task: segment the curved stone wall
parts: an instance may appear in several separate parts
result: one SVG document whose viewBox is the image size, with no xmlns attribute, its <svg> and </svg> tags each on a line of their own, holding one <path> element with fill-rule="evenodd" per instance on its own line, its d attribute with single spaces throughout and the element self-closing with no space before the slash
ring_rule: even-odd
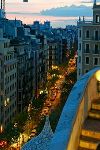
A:
<svg viewBox="0 0 100 150">
<path fill-rule="evenodd" d="M 49 150 L 77 150 L 79 142 L 79 138 L 81 130 L 82 125 L 88 114 L 89 109 L 90 111 L 92 101 L 96 98 L 100 97 L 99 93 L 97 91 L 97 82 L 95 76 L 95 72 L 98 70 L 100 70 L 100 67 L 99 67 L 90 71 L 86 74 L 79 80 L 77 81 L 72 90 L 68 98 L 61 115 L 55 132 L 52 140 L 50 146 Z"/>
<path fill-rule="evenodd" d="M 46 117 L 46 119 L 44 127 L 42 131 L 38 136 L 34 137 L 28 142 L 24 145 L 23 146 L 21 150 L 48 150 L 50 145 L 50 142 L 53 136 L 53 132 L 50 125 L 49 118 L 50 117 Z"/>
</svg>

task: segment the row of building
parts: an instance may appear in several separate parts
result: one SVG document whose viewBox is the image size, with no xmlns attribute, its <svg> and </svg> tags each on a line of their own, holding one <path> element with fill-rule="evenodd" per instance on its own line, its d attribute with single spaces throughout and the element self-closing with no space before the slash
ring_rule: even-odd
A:
<svg viewBox="0 0 100 150">
<path fill-rule="evenodd" d="M 53 65 L 58 65 L 66 61 L 66 54 L 68 49 L 67 45 L 68 41 L 67 34 L 68 29 L 53 29 L 48 21 L 41 25 L 38 21 L 34 22 L 34 24 L 29 26 L 30 25 L 23 25 L 21 21 L 19 20 L 9 20 L 5 18 L 1 18 L 0 21 L 0 131 L 11 121 L 13 117 L 15 117 L 18 112 L 21 112 L 27 107 L 29 103 L 33 98 L 37 98 L 40 92 L 41 88 L 45 90 L 46 86 L 45 84 L 47 80 L 47 73 L 50 68 L 51 70 Z M 78 41 L 74 37 L 73 42 Z M 77 34 L 75 33 L 73 32 L 73 34 Z"/>
</svg>

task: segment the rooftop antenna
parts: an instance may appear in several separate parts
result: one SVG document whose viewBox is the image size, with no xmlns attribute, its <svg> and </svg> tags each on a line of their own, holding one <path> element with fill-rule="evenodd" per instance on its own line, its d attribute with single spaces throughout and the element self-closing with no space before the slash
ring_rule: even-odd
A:
<svg viewBox="0 0 100 150">
<path fill-rule="evenodd" d="M 0 8 L 3 13 L 3 17 L 5 18 L 6 17 L 5 14 L 6 14 L 5 7 L 5 0 L 1 0 L 1 4 Z M 28 2 L 28 0 L 23 0 L 23 2 Z"/>
<path fill-rule="evenodd" d="M 3 10 L 4 16 L 5 18 L 5 0 L 1 0 L 1 5 L 0 9 Z"/>
</svg>

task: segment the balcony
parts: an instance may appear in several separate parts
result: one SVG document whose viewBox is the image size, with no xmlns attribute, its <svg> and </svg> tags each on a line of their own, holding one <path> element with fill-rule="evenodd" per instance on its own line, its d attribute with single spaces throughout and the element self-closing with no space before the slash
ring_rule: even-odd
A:
<svg viewBox="0 0 100 150">
<path fill-rule="evenodd" d="M 80 21 L 77 22 L 78 26 L 89 26 L 93 24 L 93 21 L 87 21 L 85 20 L 83 21 L 84 20 Z"/>
<path fill-rule="evenodd" d="M 13 60 L 8 61 L 10 60 L 6 61 L 5 61 L 4 65 L 7 66 L 9 66 L 18 62 L 17 61 L 16 59 L 11 59 Z"/>
</svg>

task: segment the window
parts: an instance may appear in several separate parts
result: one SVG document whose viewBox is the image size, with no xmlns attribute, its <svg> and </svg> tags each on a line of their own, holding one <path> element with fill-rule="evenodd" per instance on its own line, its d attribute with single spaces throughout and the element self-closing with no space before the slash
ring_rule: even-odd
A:
<svg viewBox="0 0 100 150">
<path fill-rule="evenodd" d="M 49 56 L 49 59 L 52 60 L 52 56 Z"/>
<path fill-rule="evenodd" d="M 98 44 L 95 44 L 95 54 L 98 54 Z"/>
<path fill-rule="evenodd" d="M 20 102 L 22 99 L 21 92 L 19 92 L 19 97 L 18 98 Z"/>
<path fill-rule="evenodd" d="M 2 105 L 1 108 L 1 114 L 2 114 L 4 109 Z"/>
<path fill-rule="evenodd" d="M 12 70 L 12 64 L 10 67 L 10 70 Z"/>
<path fill-rule="evenodd" d="M 99 15 L 96 15 L 96 23 L 100 23 L 99 22 L 100 18 L 99 20 Z"/>
<path fill-rule="evenodd" d="M 5 79 L 5 86 L 7 83 L 7 76 Z"/>
<path fill-rule="evenodd" d="M 19 89 L 21 89 L 21 81 L 19 81 Z"/>
<path fill-rule="evenodd" d="M 79 36 L 81 39 L 81 30 L 79 30 Z"/>
<path fill-rule="evenodd" d="M 7 73 L 7 68 L 5 68 L 5 73 Z"/>
<path fill-rule="evenodd" d="M 3 90 L 3 83 L 1 81 L 1 90 Z"/>
<path fill-rule="evenodd" d="M 10 74 L 10 82 L 12 80 L 12 76 Z"/>
<path fill-rule="evenodd" d="M 7 43 L 4 43 L 4 48 L 7 48 Z"/>
<path fill-rule="evenodd" d="M 15 93 L 15 98 L 16 96 L 16 91 Z"/>
<path fill-rule="evenodd" d="M 10 92 L 12 89 L 10 85 L 10 87 Z"/>
<path fill-rule="evenodd" d="M 79 68 L 79 76 L 81 74 L 81 70 Z"/>
<path fill-rule="evenodd" d="M 5 95 L 7 92 L 7 90 L 5 90 Z"/>
<path fill-rule="evenodd" d="M 89 70 L 85 70 L 85 73 L 89 72 L 87 71 Z"/>
<path fill-rule="evenodd" d="M 1 59 L 0 61 L 0 65 L 2 68 L 3 64 L 3 61 Z"/>
<path fill-rule="evenodd" d="M 3 79 L 3 72 L 1 72 L 1 79 Z"/>
<path fill-rule="evenodd" d="M 9 75 L 7 81 L 9 84 Z"/>
<path fill-rule="evenodd" d="M 98 31 L 96 29 L 95 34 L 95 40 L 98 40 Z"/>
<path fill-rule="evenodd" d="M 15 74 L 15 79 L 16 77 L 16 72 Z"/>
<path fill-rule="evenodd" d="M 94 65 L 98 65 L 98 58 L 94 58 Z"/>
<path fill-rule="evenodd" d="M 12 59 L 12 56 L 10 54 L 10 59 Z"/>
<path fill-rule="evenodd" d="M 86 44 L 86 48 L 85 52 L 88 53 L 89 53 L 89 48 L 90 50 L 89 45 L 90 44 Z"/>
<path fill-rule="evenodd" d="M 3 100 L 3 96 L 1 94 L 0 98 L 1 96 L 1 103 Z"/>
<path fill-rule="evenodd" d="M 89 30 L 87 30 L 86 33 L 86 38 L 89 38 Z"/>
<path fill-rule="evenodd" d="M 89 64 L 89 57 L 86 57 L 85 60 L 86 64 Z"/>
<path fill-rule="evenodd" d="M 81 43 L 79 43 L 79 50 L 81 50 Z"/>
<path fill-rule="evenodd" d="M 81 56 L 79 56 L 79 63 L 81 63 Z"/>
</svg>

